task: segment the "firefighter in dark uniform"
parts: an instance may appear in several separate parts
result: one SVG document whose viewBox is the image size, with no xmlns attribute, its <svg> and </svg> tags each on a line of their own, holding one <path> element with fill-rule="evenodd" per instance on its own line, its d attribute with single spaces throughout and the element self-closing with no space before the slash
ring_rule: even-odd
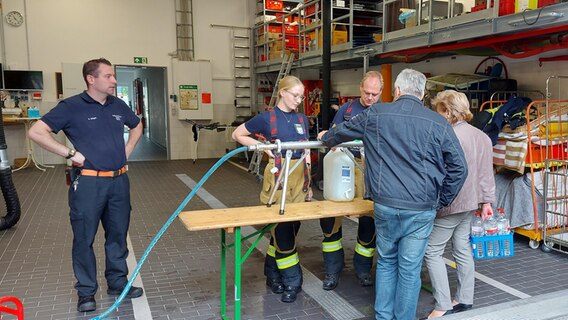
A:
<svg viewBox="0 0 568 320">
<path fill-rule="evenodd" d="M 32 126 L 28 133 L 31 140 L 47 150 L 71 160 L 74 168 L 69 191 L 70 220 L 73 232 L 72 260 L 74 273 L 77 280 L 75 287 L 79 296 L 77 306 L 79 313 L 96 310 L 95 296 L 98 288 L 96 259 L 93 248 L 93 243 L 100 223 L 105 231 L 105 276 L 107 283 L 107 294 L 115 296 L 121 294 L 127 283 L 128 268 L 126 260 L 129 253 L 127 246 L 127 234 L 131 217 L 130 185 L 127 173 L 126 163 L 143 132 L 141 121 L 124 102 L 113 95 L 116 85 L 114 70 L 110 62 L 103 58 L 88 61 L 83 66 L 83 76 L 87 86 L 86 91 L 62 101 Z M 76 149 L 70 148 L 54 139 L 52 133 L 63 131 Z M 126 295 L 127 299 L 143 296 L 143 289 L 132 286 Z M 124 126 L 130 127 L 128 142 L 124 141 Z"/>
<path fill-rule="evenodd" d="M 235 129 L 232 136 L 234 140 L 245 146 L 257 144 L 260 142 L 249 135 L 254 134 L 259 134 L 271 141 L 278 139 L 282 142 L 301 141 L 307 141 L 309 137 L 307 117 L 303 114 L 295 111 L 304 99 L 304 86 L 298 78 L 293 76 L 286 76 L 279 81 L 278 86 L 279 99 L 276 107 L 260 114 Z M 288 303 L 294 302 L 301 289 L 303 278 L 296 246 L 296 236 L 300 227 L 300 221 L 278 223 L 271 231 L 271 238 L 265 261 L 264 272 L 267 278 L 266 283 L 274 293 L 282 294 L 281 301 Z M 303 165 L 299 165 L 289 176 L 285 202 L 294 203 L 304 202 L 307 198 L 311 198 L 310 180 L 310 158 L 308 153 Z M 260 202 L 267 205 L 279 174 L 283 174 L 282 169 L 286 149 L 278 154 L 268 151 L 269 161 L 265 169 L 262 189 L 260 195 Z M 290 166 L 292 167 L 301 157 L 303 150 L 294 150 Z M 272 203 L 280 203 L 282 191 L 278 189 Z M 277 173 L 272 173 L 277 169 Z"/>
<path fill-rule="evenodd" d="M 344 266 L 344 251 L 342 245 L 342 217 L 320 219 L 320 224 L 324 237 L 322 247 L 325 269 L 325 276 L 323 283 L 323 290 L 334 290 L 338 285 L 340 274 Z M 365 287 L 374 285 L 370 271 L 372 267 L 375 248 L 375 228 L 374 219 L 369 216 L 359 216 L 358 232 L 353 261 L 356 274 L 360 285 Z M 338 111 L 333 120 L 332 126 L 349 120 L 373 104 L 378 102 L 383 86 L 383 77 L 378 71 L 368 71 L 360 82 L 361 98 L 345 103 Z M 355 165 L 355 197 L 364 197 L 364 191 L 363 172 Z M 361 157 L 361 152 L 357 149 L 350 149 L 362 169 L 364 165 Z"/>
</svg>

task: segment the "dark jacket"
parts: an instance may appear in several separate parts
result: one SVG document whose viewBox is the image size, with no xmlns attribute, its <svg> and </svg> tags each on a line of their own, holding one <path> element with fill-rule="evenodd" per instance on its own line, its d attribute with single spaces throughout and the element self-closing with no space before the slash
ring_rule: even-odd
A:
<svg viewBox="0 0 568 320">
<path fill-rule="evenodd" d="M 400 209 L 421 211 L 430 210 L 449 205 L 459 192 L 467 176 L 466 161 L 458 139 L 449 123 L 440 115 L 426 108 L 418 98 L 405 94 L 393 103 L 377 103 L 350 120 L 331 129 L 322 138 L 322 142 L 330 147 L 340 143 L 359 139 L 363 140 L 365 151 L 366 170 L 365 174 L 366 196 L 383 205 Z"/>
</svg>

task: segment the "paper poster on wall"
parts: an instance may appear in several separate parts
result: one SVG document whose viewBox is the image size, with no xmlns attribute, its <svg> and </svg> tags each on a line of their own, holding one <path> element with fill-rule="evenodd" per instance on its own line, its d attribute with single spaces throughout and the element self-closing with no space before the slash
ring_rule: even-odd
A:
<svg viewBox="0 0 568 320">
<path fill-rule="evenodd" d="M 199 105 L 198 102 L 198 85 L 179 85 L 180 108 L 182 110 L 198 110 Z"/>
</svg>

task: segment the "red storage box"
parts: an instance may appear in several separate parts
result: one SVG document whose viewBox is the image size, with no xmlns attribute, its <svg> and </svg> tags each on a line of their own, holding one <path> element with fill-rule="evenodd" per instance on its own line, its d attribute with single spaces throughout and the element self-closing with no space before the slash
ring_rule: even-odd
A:
<svg viewBox="0 0 568 320">
<path fill-rule="evenodd" d="M 293 35 L 291 34 L 297 35 L 298 33 L 298 25 L 284 25 L 284 30 L 287 35 Z M 267 25 L 267 29 L 268 33 L 275 33 L 282 34 L 283 29 L 281 25 Z M 260 34 L 264 34 L 264 28 L 260 28 Z"/>
<path fill-rule="evenodd" d="M 502 16 L 511 14 L 515 13 L 515 0 L 500 0 L 499 5 L 499 16 Z M 474 12 L 486 9 L 486 4 L 481 4 L 471 8 L 471 12 Z M 493 0 L 491 3 L 491 9 L 494 5 L 494 1 Z"/>
<path fill-rule="evenodd" d="M 480 4 L 482 5 L 478 5 L 471 8 L 471 12 L 481 11 L 482 10 L 486 9 L 486 4 Z"/>
<path fill-rule="evenodd" d="M 281 34 L 282 32 L 282 27 L 278 25 L 267 25 L 266 28 L 268 33 L 276 33 Z M 259 34 L 261 35 L 264 34 L 265 28 L 260 28 L 259 30 Z"/>
<path fill-rule="evenodd" d="M 266 9 L 273 10 L 283 10 L 284 6 L 284 5 L 283 1 L 271 0 L 266 0 L 265 5 Z"/>
<path fill-rule="evenodd" d="M 285 42 L 286 48 L 294 49 L 298 49 L 299 47 L 299 41 L 298 37 L 293 37 L 295 36 L 289 37 L 288 36 L 285 38 Z"/>
<path fill-rule="evenodd" d="M 502 16 L 511 14 L 515 13 L 515 0 L 500 0 L 499 3 L 499 16 Z"/>
<path fill-rule="evenodd" d="M 286 34 L 298 34 L 298 25 L 285 25 L 284 29 Z"/>
<path fill-rule="evenodd" d="M 279 22 L 293 22 L 293 16 L 291 15 L 284 18 L 283 16 L 286 15 L 283 13 L 277 13 L 275 14 L 277 18 L 276 21 Z"/>
<path fill-rule="evenodd" d="M 568 157 L 567 144 L 565 143 L 554 145 L 550 145 L 548 148 L 548 156 L 546 153 L 546 146 L 535 144 L 531 144 L 527 154 L 526 161 L 527 164 L 533 163 L 539 163 L 543 162 L 547 159 L 561 159 L 566 160 Z"/>
<path fill-rule="evenodd" d="M 312 4 L 312 5 L 305 7 L 305 15 L 308 16 L 313 15 L 316 11 L 316 4 Z M 321 10 L 321 6 L 317 9 Z"/>
<path fill-rule="evenodd" d="M 550 5 L 558 4 L 559 2 L 559 0 L 538 0 L 538 8 Z"/>
</svg>

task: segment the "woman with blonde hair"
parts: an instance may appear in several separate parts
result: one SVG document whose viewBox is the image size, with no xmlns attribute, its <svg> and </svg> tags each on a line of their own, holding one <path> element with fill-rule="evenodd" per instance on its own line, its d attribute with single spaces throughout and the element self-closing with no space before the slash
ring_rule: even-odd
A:
<svg viewBox="0 0 568 320">
<path fill-rule="evenodd" d="M 492 160 L 492 144 L 490 138 L 484 133 L 467 122 L 473 117 L 469 109 L 469 103 L 465 94 L 451 90 L 439 92 L 432 101 L 432 105 L 438 113 L 445 117 L 452 126 L 459 140 L 465 155 L 468 168 L 468 175 L 462 188 L 455 200 L 448 206 L 438 210 L 433 229 L 430 236 L 425 256 L 425 260 L 432 284 L 433 294 L 436 302 L 435 308 L 428 316 L 421 319 L 430 319 L 467 310 L 472 308 L 474 293 L 474 262 L 470 241 L 471 221 L 475 211 L 480 210 L 483 218 L 492 212 L 491 203 L 495 201 L 495 185 Z M 454 299 L 451 298 L 446 266 L 442 255 L 449 240 L 452 240 L 452 254 L 456 262 L 458 285 Z"/>
<path fill-rule="evenodd" d="M 301 141 L 307 141 L 309 138 L 307 117 L 302 113 L 295 111 L 304 99 L 304 85 L 296 76 L 286 76 L 278 82 L 278 93 L 279 99 L 275 107 L 257 115 L 245 123 L 241 124 L 232 134 L 233 139 L 243 145 L 248 146 L 261 143 L 250 136 L 253 134 L 259 134 L 270 141 L 278 139 L 282 142 Z M 281 301 L 288 303 L 294 302 L 301 289 L 303 278 L 296 246 L 296 238 L 300 225 L 299 221 L 278 223 L 271 231 L 270 243 L 265 260 L 264 273 L 267 278 L 266 283 L 273 293 L 282 294 Z M 301 166 L 292 172 L 288 179 L 288 187 L 286 193 L 286 202 L 295 203 L 302 202 L 311 197 L 310 180 L 310 159 L 309 154 L 305 157 L 303 169 Z M 263 185 L 260 195 L 260 201 L 264 204 L 268 203 L 273 190 L 276 186 L 277 175 L 281 174 L 283 162 L 282 154 L 286 154 L 286 150 L 276 154 L 268 149 L 269 162 L 264 171 Z M 302 157 L 302 150 L 293 150 L 291 167 Z M 272 203 L 279 203 L 282 194 L 282 190 L 277 190 Z M 273 168 L 277 168 L 276 174 L 272 173 Z"/>
</svg>

